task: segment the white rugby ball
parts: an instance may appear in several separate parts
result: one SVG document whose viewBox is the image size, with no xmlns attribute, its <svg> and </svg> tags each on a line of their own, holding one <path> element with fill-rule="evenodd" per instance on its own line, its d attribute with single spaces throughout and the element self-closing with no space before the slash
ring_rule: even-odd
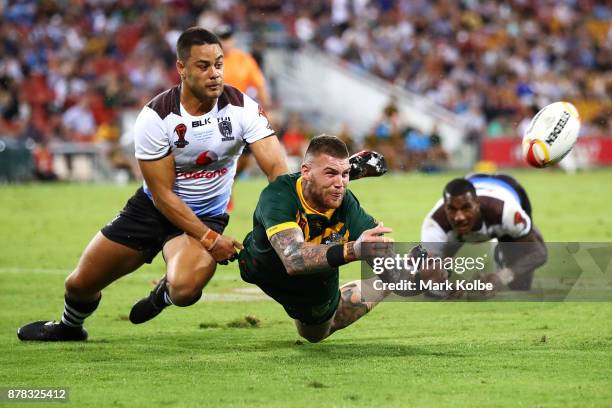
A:
<svg viewBox="0 0 612 408">
<path fill-rule="evenodd" d="M 555 102 L 543 108 L 535 115 L 523 136 L 522 145 L 522 151 L 524 159 L 532 166 L 539 168 L 548 166 L 557 163 L 570 152 L 577 140 L 580 128 L 580 121 L 578 112 L 574 105 L 568 102 Z"/>
</svg>

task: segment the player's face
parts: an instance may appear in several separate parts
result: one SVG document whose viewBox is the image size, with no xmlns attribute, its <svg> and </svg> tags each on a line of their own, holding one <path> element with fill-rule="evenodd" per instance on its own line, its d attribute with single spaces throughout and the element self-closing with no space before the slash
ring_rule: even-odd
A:
<svg viewBox="0 0 612 408">
<path fill-rule="evenodd" d="M 480 215 L 480 206 L 477 198 L 472 195 L 472 192 L 457 196 L 450 196 L 445 198 L 444 208 L 447 218 L 455 232 L 460 235 L 465 234 L 472 230 L 472 229 L 478 220 Z"/>
<path fill-rule="evenodd" d="M 324 211 L 340 207 L 346 191 L 349 179 L 350 164 L 348 158 L 336 158 L 323 153 L 311 159 L 309 163 L 302 166 L 302 175 L 305 182 L 306 194 L 310 204 L 316 209 L 320 211 Z"/>
<path fill-rule="evenodd" d="M 185 61 L 177 61 L 177 68 L 182 79 L 183 86 L 188 87 L 192 94 L 202 101 L 212 99 L 218 98 L 221 94 L 223 90 L 223 51 L 218 44 L 193 45 L 189 58 Z"/>
</svg>

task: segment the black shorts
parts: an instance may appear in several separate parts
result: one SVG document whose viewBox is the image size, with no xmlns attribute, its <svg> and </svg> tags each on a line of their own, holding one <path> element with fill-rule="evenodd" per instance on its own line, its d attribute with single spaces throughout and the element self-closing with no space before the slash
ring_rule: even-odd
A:
<svg viewBox="0 0 612 408">
<path fill-rule="evenodd" d="M 108 239 L 136 250 L 142 252 L 145 262 L 150 263 L 161 250 L 167 241 L 184 233 L 174 225 L 156 208 L 151 199 L 146 195 L 141 186 L 128 201 L 117 217 L 101 229 L 102 234 Z M 201 221 L 214 231 L 222 234 L 229 221 L 229 214 L 223 214 L 215 217 L 198 217 Z"/>
</svg>

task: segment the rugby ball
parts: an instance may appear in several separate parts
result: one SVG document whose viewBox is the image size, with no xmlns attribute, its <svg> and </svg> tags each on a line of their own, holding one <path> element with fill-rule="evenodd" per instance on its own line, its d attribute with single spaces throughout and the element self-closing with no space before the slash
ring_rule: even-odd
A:
<svg viewBox="0 0 612 408">
<path fill-rule="evenodd" d="M 532 166 L 537 168 L 546 167 L 558 163 L 571 151 L 577 140 L 580 128 L 580 121 L 578 112 L 574 105 L 568 102 L 555 102 L 545 107 L 538 112 L 531 121 L 522 139 L 522 151 L 524 159 Z"/>
</svg>

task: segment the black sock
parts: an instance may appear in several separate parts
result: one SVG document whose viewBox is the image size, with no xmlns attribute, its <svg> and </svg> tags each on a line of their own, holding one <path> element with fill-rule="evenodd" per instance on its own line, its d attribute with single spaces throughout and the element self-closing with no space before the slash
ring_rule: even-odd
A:
<svg viewBox="0 0 612 408">
<path fill-rule="evenodd" d="M 152 299 L 154 304 L 159 308 L 163 308 L 173 304 L 171 299 L 169 293 L 167 286 L 167 280 L 164 276 L 160 281 L 156 287 L 153 292 L 153 297 Z"/>
<path fill-rule="evenodd" d="M 101 296 L 95 302 L 81 302 L 73 300 L 65 296 L 65 300 L 64 309 L 61 321 L 64 325 L 74 328 L 78 328 L 82 327 L 84 320 L 94 312 L 100 303 Z"/>
</svg>

